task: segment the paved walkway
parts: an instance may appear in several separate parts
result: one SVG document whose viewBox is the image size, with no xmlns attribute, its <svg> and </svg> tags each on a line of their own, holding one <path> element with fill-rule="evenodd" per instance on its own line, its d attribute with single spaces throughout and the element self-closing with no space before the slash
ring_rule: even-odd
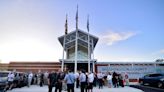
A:
<svg viewBox="0 0 164 92">
<path fill-rule="evenodd" d="M 128 87 L 120 88 L 122 87 L 118 88 L 112 88 L 104 87 L 103 89 L 99 89 L 96 87 L 94 87 L 93 92 L 144 92 L 142 91 L 141 90 L 129 87 Z M 30 88 L 26 87 L 20 88 L 16 88 L 12 90 L 6 92 L 48 92 L 48 87 L 46 86 L 41 87 L 34 85 L 32 86 L 28 87 Z M 75 92 L 80 92 L 80 89 L 75 89 Z M 53 90 L 52 92 L 54 92 L 54 87 Z M 63 91 L 61 92 L 65 92 L 67 91 Z"/>
</svg>

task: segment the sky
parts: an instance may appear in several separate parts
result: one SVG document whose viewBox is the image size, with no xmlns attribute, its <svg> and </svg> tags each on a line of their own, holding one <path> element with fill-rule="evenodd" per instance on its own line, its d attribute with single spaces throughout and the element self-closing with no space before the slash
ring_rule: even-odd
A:
<svg viewBox="0 0 164 92">
<path fill-rule="evenodd" d="M 137 61 L 141 62 L 152 61 L 152 62 L 158 59 L 164 58 L 164 0 L 0 0 L 0 62 L 7 63 L 11 61 L 59 61 L 62 57 L 62 47 L 57 38 L 64 35 L 64 26 L 65 22 L 66 14 L 68 14 L 68 32 L 75 30 L 75 26 L 76 22 L 75 20 L 76 10 L 77 4 L 79 7 L 79 29 L 87 32 L 87 15 L 91 16 L 90 17 L 90 33 L 100 38 L 95 48 L 94 54 L 94 58 L 98 60 L 98 62 L 106 61 L 133 62 Z"/>
</svg>

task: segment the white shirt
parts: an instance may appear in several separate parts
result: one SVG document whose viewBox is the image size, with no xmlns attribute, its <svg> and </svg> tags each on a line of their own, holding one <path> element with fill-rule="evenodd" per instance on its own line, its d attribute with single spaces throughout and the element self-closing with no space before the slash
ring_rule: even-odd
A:
<svg viewBox="0 0 164 92">
<path fill-rule="evenodd" d="M 45 78 L 47 78 L 49 74 L 47 73 L 49 72 L 45 72 L 44 74 Z"/>
<path fill-rule="evenodd" d="M 81 73 L 79 77 L 80 82 L 86 82 L 86 75 L 83 73 Z"/>
<path fill-rule="evenodd" d="M 98 73 L 97 75 L 98 79 L 102 79 L 103 77 L 102 73 Z"/>
<path fill-rule="evenodd" d="M 112 75 L 108 75 L 107 78 L 107 80 L 112 80 Z"/>
<path fill-rule="evenodd" d="M 14 75 L 15 74 L 12 73 L 8 74 L 8 81 L 11 81 L 11 83 L 14 79 Z"/>
<path fill-rule="evenodd" d="M 79 73 L 75 73 L 75 78 L 78 78 L 79 77 Z"/>
<path fill-rule="evenodd" d="M 32 79 L 33 75 L 31 72 L 28 76 L 29 79 Z"/>
<path fill-rule="evenodd" d="M 88 81 L 89 83 L 93 83 L 94 79 L 94 74 L 92 73 L 88 75 Z"/>
</svg>

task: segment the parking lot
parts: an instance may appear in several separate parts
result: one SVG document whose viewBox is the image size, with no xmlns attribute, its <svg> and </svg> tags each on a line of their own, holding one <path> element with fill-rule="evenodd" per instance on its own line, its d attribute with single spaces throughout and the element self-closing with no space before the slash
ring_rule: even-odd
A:
<svg viewBox="0 0 164 92">
<path fill-rule="evenodd" d="M 126 87 L 122 88 L 121 87 L 119 88 L 111 88 L 105 87 L 102 89 L 98 89 L 98 87 L 94 87 L 93 92 L 130 92 L 128 91 L 133 92 L 142 92 L 144 91 L 134 88 L 130 87 Z M 27 87 L 20 88 L 16 88 L 12 90 L 6 91 L 9 92 L 48 92 L 48 86 L 44 86 L 42 87 L 35 85 L 30 86 L 29 88 Z M 80 92 L 80 91 L 79 87 L 78 89 L 75 89 L 75 92 Z M 52 92 L 54 92 L 54 88 L 55 89 L 54 87 Z M 67 91 L 63 91 L 61 92 L 65 92 Z"/>
</svg>

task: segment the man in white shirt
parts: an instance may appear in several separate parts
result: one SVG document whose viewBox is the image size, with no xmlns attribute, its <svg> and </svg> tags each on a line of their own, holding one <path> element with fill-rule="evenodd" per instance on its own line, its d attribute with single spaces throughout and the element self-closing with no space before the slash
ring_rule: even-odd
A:
<svg viewBox="0 0 164 92">
<path fill-rule="evenodd" d="M 8 83 L 4 89 L 4 92 L 6 92 L 6 91 L 9 87 L 9 90 L 11 90 L 14 84 L 13 85 L 14 77 L 15 77 L 14 72 L 10 72 L 8 75 L 7 81 Z"/>
<path fill-rule="evenodd" d="M 30 87 L 32 81 L 33 75 L 31 71 L 28 76 L 28 87 Z"/>
<path fill-rule="evenodd" d="M 93 88 L 93 84 L 94 78 L 94 74 L 90 72 L 88 76 L 88 92 L 91 90 L 91 92 L 94 90 L 92 90 Z"/>
<path fill-rule="evenodd" d="M 107 76 L 108 83 L 108 87 L 111 88 L 113 86 L 112 83 L 112 76 L 110 72 L 109 72 Z"/>
<path fill-rule="evenodd" d="M 86 79 L 86 75 L 84 70 L 82 70 L 80 74 L 79 79 L 81 86 L 81 92 L 84 92 L 84 90 L 86 86 L 86 81 L 87 81 Z"/>
<path fill-rule="evenodd" d="M 99 85 L 99 89 L 102 88 L 103 88 L 103 75 L 100 71 L 97 75 Z"/>
<path fill-rule="evenodd" d="M 79 86 L 79 73 L 78 70 L 75 74 L 76 82 L 76 88 L 80 87 Z"/>
</svg>

